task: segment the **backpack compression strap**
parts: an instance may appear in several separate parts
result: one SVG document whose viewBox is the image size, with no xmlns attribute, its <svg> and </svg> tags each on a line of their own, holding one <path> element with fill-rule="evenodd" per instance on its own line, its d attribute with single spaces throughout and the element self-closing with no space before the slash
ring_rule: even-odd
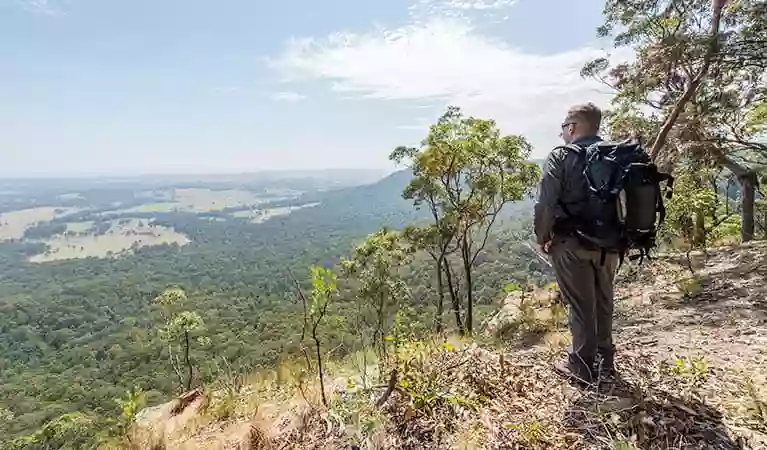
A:
<svg viewBox="0 0 767 450">
<path fill-rule="evenodd" d="M 666 181 L 667 186 L 665 195 L 666 199 L 671 199 L 673 194 L 673 188 L 674 178 L 672 175 L 664 173 L 658 173 L 658 183 Z M 659 219 L 657 227 L 660 228 L 664 222 L 666 217 L 666 210 L 663 199 L 662 195 L 658 200 L 658 204 L 657 208 L 659 215 Z"/>
</svg>

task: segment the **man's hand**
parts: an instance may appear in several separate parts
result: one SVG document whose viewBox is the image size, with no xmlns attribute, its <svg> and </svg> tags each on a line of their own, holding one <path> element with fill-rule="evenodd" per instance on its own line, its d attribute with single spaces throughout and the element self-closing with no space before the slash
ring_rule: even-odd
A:
<svg viewBox="0 0 767 450">
<path fill-rule="evenodd" d="M 550 250 L 552 242 L 550 239 L 540 246 L 540 249 L 543 254 L 548 254 Z"/>
</svg>

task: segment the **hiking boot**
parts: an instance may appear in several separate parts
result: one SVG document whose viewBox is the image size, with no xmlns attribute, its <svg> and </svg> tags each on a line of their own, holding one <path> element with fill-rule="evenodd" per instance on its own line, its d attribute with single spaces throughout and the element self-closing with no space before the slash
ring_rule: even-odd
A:
<svg viewBox="0 0 767 450">
<path fill-rule="evenodd" d="M 592 383 L 592 372 L 590 368 L 582 363 L 572 363 L 569 358 L 565 358 L 565 359 L 555 362 L 553 366 L 556 372 L 572 380 L 582 384 L 588 384 Z"/>
<path fill-rule="evenodd" d="M 601 377 L 605 377 L 609 378 L 614 377 L 616 372 L 614 362 L 614 351 L 601 351 L 599 354 L 599 362 L 597 366 L 598 372 Z"/>
<path fill-rule="evenodd" d="M 617 372 L 614 366 L 612 365 L 607 366 L 601 365 L 598 368 L 598 372 L 601 378 L 613 378 L 616 376 Z"/>
</svg>

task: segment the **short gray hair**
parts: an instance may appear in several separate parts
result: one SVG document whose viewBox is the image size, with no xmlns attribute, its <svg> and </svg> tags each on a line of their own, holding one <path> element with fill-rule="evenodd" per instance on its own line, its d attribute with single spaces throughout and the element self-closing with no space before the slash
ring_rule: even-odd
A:
<svg viewBox="0 0 767 450">
<path fill-rule="evenodd" d="M 576 105 L 570 108 L 567 113 L 566 120 L 568 122 L 575 122 L 584 125 L 589 128 L 589 132 L 597 133 L 600 129 L 602 117 L 602 113 L 601 109 L 591 102 L 587 102 L 589 103 Z"/>
</svg>

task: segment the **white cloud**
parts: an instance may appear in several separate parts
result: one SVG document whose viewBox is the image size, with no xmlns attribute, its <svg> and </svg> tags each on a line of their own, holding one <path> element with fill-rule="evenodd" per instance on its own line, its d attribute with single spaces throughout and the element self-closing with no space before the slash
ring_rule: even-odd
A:
<svg viewBox="0 0 767 450">
<path fill-rule="evenodd" d="M 436 102 L 461 106 L 467 114 L 496 119 L 504 132 L 524 134 L 536 147 L 536 155 L 543 155 L 558 142 L 559 125 L 568 107 L 573 104 L 589 101 L 605 106 L 610 97 L 598 83 L 581 79 L 580 70 L 585 62 L 604 55 L 604 50 L 595 47 L 581 48 L 549 55 L 538 55 L 525 52 L 505 42 L 482 34 L 467 20 L 438 17 L 423 23 L 416 21 L 403 27 L 360 34 L 337 33 L 323 39 L 300 39 L 289 42 L 281 55 L 269 62 L 286 80 L 295 81 L 323 79 L 330 82 L 331 89 L 346 96 L 353 95 L 367 99 L 410 100 L 419 104 Z M 513 2 L 491 1 L 448 0 L 448 5 L 487 5 Z"/>
<path fill-rule="evenodd" d="M 53 15 L 61 13 L 61 11 L 54 6 L 52 1 L 48 0 L 16 0 L 22 7 L 30 11 L 37 13 Z"/>
<path fill-rule="evenodd" d="M 482 13 L 486 17 L 498 14 L 502 11 L 516 4 L 519 0 L 416 0 L 409 8 L 410 16 L 417 21 L 436 17 L 459 18 L 464 18 L 475 13 Z"/>
<path fill-rule="evenodd" d="M 292 103 L 300 101 L 306 98 L 306 96 L 296 92 L 290 91 L 286 91 L 282 92 L 278 92 L 273 94 L 271 98 L 276 101 L 283 101 Z"/>
<path fill-rule="evenodd" d="M 519 0 L 453 0 L 446 2 L 449 7 L 460 9 L 474 9 L 478 10 L 495 9 L 502 9 L 514 5 Z"/>
</svg>

